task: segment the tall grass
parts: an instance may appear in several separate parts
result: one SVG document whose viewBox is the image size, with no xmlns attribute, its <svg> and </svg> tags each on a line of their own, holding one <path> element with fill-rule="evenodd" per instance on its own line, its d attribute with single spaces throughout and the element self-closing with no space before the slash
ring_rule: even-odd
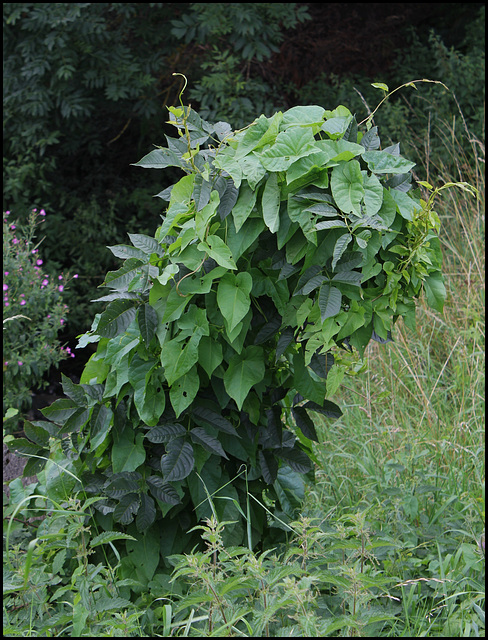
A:
<svg viewBox="0 0 488 640">
<path fill-rule="evenodd" d="M 479 189 L 479 201 L 463 190 L 454 188 L 443 191 L 436 208 L 442 223 L 441 235 L 447 296 L 443 315 L 433 311 L 420 299 L 415 331 L 400 322 L 394 331 L 394 342 L 384 345 L 372 343 L 367 351 L 368 367 L 366 373 L 347 379 L 337 400 L 346 409 L 340 421 L 321 425 L 322 443 L 316 450 L 319 462 L 318 482 L 308 500 L 311 513 L 325 512 L 329 523 L 348 512 L 369 511 L 374 530 L 388 532 L 403 547 L 382 567 L 398 575 L 401 587 L 389 593 L 405 606 L 404 616 L 390 630 L 393 635 L 474 635 L 484 623 L 481 607 L 484 601 L 483 580 L 474 579 L 472 554 L 484 547 L 484 427 L 485 405 L 484 308 L 485 292 L 484 269 L 484 146 L 477 140 L 471 140 L 476 156 L 476 165 L 471 168 L 460 152 L 452 126 L 442 132 L 457 174 L 449 176 L 445 165 L 426 155 L 425 171 L 430 182 L 438 186 L 447 182 L 466 181 Z"/>
</svg>

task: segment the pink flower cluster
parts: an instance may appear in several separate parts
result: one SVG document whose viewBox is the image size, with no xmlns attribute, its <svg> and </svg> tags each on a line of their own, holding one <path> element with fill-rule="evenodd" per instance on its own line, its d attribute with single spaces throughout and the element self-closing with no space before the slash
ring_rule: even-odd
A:
<svg viewBox="0 0 488 640">
<path fill-rule="evenodd" d="M 8 307 L 10 304 L 8 294 L 8 285 L 3 283 L 4 299 L 3 297 L 4 307 Z M 40 288 L 43 289 L 49 285 L 49 275 L 43 273 Z M 34 270 L 40 275 L 40 268 L 43 263 L 43 259 L 37 258 Z M 26 304 L 25 293 L 20 293 L 20 306 L 24 306 Z M 58 292 L 63 292 L 66 284 L 61 283 L 57 286 Z M 15 245 L 19 244 L 19 239 L 14 236 L 11 242 Z M 45 217 L 46 213 L 44 209 L 41 209 L 38 215 Z M 31 254 L 35 255 L 39 252 L 37 248 L 31 250 Z M 9 227 L 12 231 L 16 229 L 16 224 L 10 224 Z M 57 280 L 62 281 L 63 279 L 63 275 L 59 275 Z M 75 279 L 78 278 L 78 273 L 71 276 Z M 32 212 L 37 215 L 37 209 L 33 208 Z M 6 211 L 5 214 L 8 218 L 10 211 Z M 4 272 L 5 277 L 9 275 L 8 271 Z M 64 324 L 64 320 L 62 318 L 59 323 Z M 32 285 L 35 283 L 31 282 L 29 283 Z M 22 270 L 22 266 L 18 269 Z"/>
</svg>

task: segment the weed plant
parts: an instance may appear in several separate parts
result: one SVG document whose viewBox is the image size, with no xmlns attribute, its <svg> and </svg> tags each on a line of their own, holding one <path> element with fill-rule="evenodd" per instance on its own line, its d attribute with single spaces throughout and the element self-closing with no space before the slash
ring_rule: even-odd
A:
<svg viewBox="0 0 488 640">
<path fill-rule="evenodd" d="M 227 524 L 212 516 L 198 526 L 207 548 L 169 558 L 175 570 L 170 581 L 155 578 L 146 592 L 140 591 L 135 580 L 121 579 L 116 541 L 122 534 L 95 531 L 88 516 L 91 505 L 75 479 L 50 472 L 49 466 L 39 474 L 39 484 L 23 487 L 20 479 L 10 482 L 10 501 L 4 508 L 4 636 L 150 637 L 189 636 L 299 637 L 354 636 L 414 637 L 484 637 L 484 240 L 484 149 L 480 141 L 472 140 L 477 162 L 471 169 L 459 152 L 454 129 L 444 130 L 457 174 L 447 174 L 445 166 L 427 154 L 425 168 L 432 182 L 465 181 L 479 188 L 480 201 L 460 189 L 445 190 L 438 206 L 448 296 L 442 316 L 420 302 L 415 330 L 398 323 L 391 344 L 368 347 L 366 373 L 346 378 L 336 399 L 345 408 L 343 417 L 329 426 L 317 420 L 320 443 L 315 446 L 316 483 L 307 487 L 301 518 L 285 526 L 288 544 L 255 554 L 246 547 L 224 547 L 221 538 Z M 118 561 L 110 567 L 106 554 L 92 552 L 109 547 Z"/>
</svg>

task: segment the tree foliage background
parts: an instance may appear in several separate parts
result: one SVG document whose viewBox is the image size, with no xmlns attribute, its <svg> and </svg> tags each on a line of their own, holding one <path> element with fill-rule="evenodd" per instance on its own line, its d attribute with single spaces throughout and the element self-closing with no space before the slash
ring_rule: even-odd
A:
<svg viewBox="0 0 488 640">
<path fill-rule="evenodd" d="M 81 275 L 68 300 L 71 314 L 67 337 L 86 331 L 97 308 L 89 300 L 97 297 L 96 288 L 114 260 L 105 246 L 125 241 L 127 232 L 153 233 L 160 219 L 161 202 L 151 197 L 162 190 L 159 172 L 141 172 L 130 165 L 156 145 L 165 143 L 167 108 L 177 102 L 183 74 L 189 79 L 185 97 L 204 118 L 227 121 L 235 128 L 247 125 L 262 112 L 266 115 L 300 104 L 319 104 L 329 109 L 341 104 L 366 116 L 366 104 L 374 109 L 381 96 L 370 82 L 387 82 L 391 88 L 420 77 L 441 81 L 453 91 L 449 94 L 435 84 L 388 101 L 377 119 L 385 139 L 403 138 L 408 130 L 421 141 L 437 121 L 460 117 L 454 94 L 472 133 L 482 139 L 484 131 L 484 3 L 394 3 L 105 3 L 4 3 L 4 208 L 22 217 L 33 207 L 44 207 L 48 213 L 42 249 L 50 270 L 72 269 Z"/>
</svg>

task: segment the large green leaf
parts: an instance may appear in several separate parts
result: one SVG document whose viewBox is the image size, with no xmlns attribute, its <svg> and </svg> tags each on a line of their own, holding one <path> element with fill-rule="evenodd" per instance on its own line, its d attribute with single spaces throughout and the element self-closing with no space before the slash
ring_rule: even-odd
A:
<svg viewBox="0 0 488 640">
<path fill-rule="evenodd" d="M 198 346 L 201 335 L 193 335 L 186 344 L 176 339 L 171 340 L 165 343 L 162 348 L 160 357 L 164 370 L 164 374 L 169 385 L 172 386 L 175 381 L 186 374 L 198 360 Z"/>
<path fill-rule="evenodd" d="M 250 215 L 256 202 L 257 194 L 256 190 L 252 189 L 248 184 L 243 184 L 240 189 L 238 198 L 232 210 L 232 214 L 236 232 L 239 232 L 244 223 Z"/>
<path fill-rule="evenodd" d="M 428 305 L 441 313 L 443 312 L 444 303 L 446 298 L 446 289 L 444 283 L 443 277 L 441 273 L 436 272 L 427 275 L 424 281 L 424 287 Z"/>
<path fill-rule="evenodd" d="M 241 354 L 237 354 L 231 357 L 228 367 L 224 375 L 224 385 L 227 392 L 236 402 L 239 410 L 242 408 L 243 403 L 252 387 L 263 379 L 265 372 L 264 352 L 262 348 L 257 346 L 250 346 L 243 350 Z"/>
<path fill-rule="evenodd" d="M 145 461 L 146 453 L 143 444 L 144 433 L 137 433 L 134 441 L 134 432 L 127 428 L 123 433 L 114 439 L 111 453 L 113 473 L 119 473 L 125 471 L 135 471 Z"/>
<path fill-rule="evenodd" d="M 222 345 L 220 342 L 209 336 L 203 336 L 199 342 L 198 351 L 199 356 L 198 361 L 210 378 L 215 369 L 221 364 L 223 357 Z"/>
<path fill-rule="evenodd" d="M 148 582 L 152 579 L 157 569 L 160 559 L 160 542 L 161 532 L 159 527 L 155 525 L 146 530 L 144 533 L 140 533 L 135 541 L 127 541 L 126 544 L 128 555 L 134 566 Z"/>
<path fill-rule="evenodd" d="M 349 162 L 340 164 L 332 169 L 331 178 L 331 187 L 333 196 L 336 203 L 344 213 L 353 213 L 360 216 L 361 212 L 360 204 L 364 197 L 363 178 L 360 167 L 359 162 L 354 159 Z"/>
<path fill-rule="evenodd" d="M 172 385 L 169 392 L 169 397 L 177 418 L 193 401 L 198 391 L 200 385 L 200 381 L 196 365 L 194 366 L 184 375 L 178 378 Z"/>
<path fill-rule="evenodd" d="M 226 323 L 228 333 L 230 333 L 246 315 L 250 307 L 250 294 L 253 282 L 250 274 L 246 272 L 241 272 L 236 275 L 229 273 L 224 275 L 220 280 L 217 291 L 217 303 Z"/>
<path fill-rule="evenodd" d="M 373 150 L 363 152 L 362 157 L 366 162 L 371 172 L 383 174 L 401 174 L 409 172 L 416 164 L 399 156 L 393 155 L 385 151 Z"/>
<path fill-rule="evenodd" d="M 295 162 L 302 157 L 312 154 L 317 150 L 316 148 L 312 130 L 309 128 L 304 128 L 297 126 L 288 128 L 288 129 L 279 133 L 274 144 L 268 149 L 259 154 L 260 159 L 264 167 L 270 171 L 278 172 L 285 171 Z"/>
<path fill-rule="evenodd" d="M 228 269 L 234 270 L 237 269 L 230 250 L 229 248 L 221 238 L 215 235 L 208 235 L 205 242 L 200 242 L 198 245 L 198 249 L 205 252 L 220 265 Z"/>
</svg>

